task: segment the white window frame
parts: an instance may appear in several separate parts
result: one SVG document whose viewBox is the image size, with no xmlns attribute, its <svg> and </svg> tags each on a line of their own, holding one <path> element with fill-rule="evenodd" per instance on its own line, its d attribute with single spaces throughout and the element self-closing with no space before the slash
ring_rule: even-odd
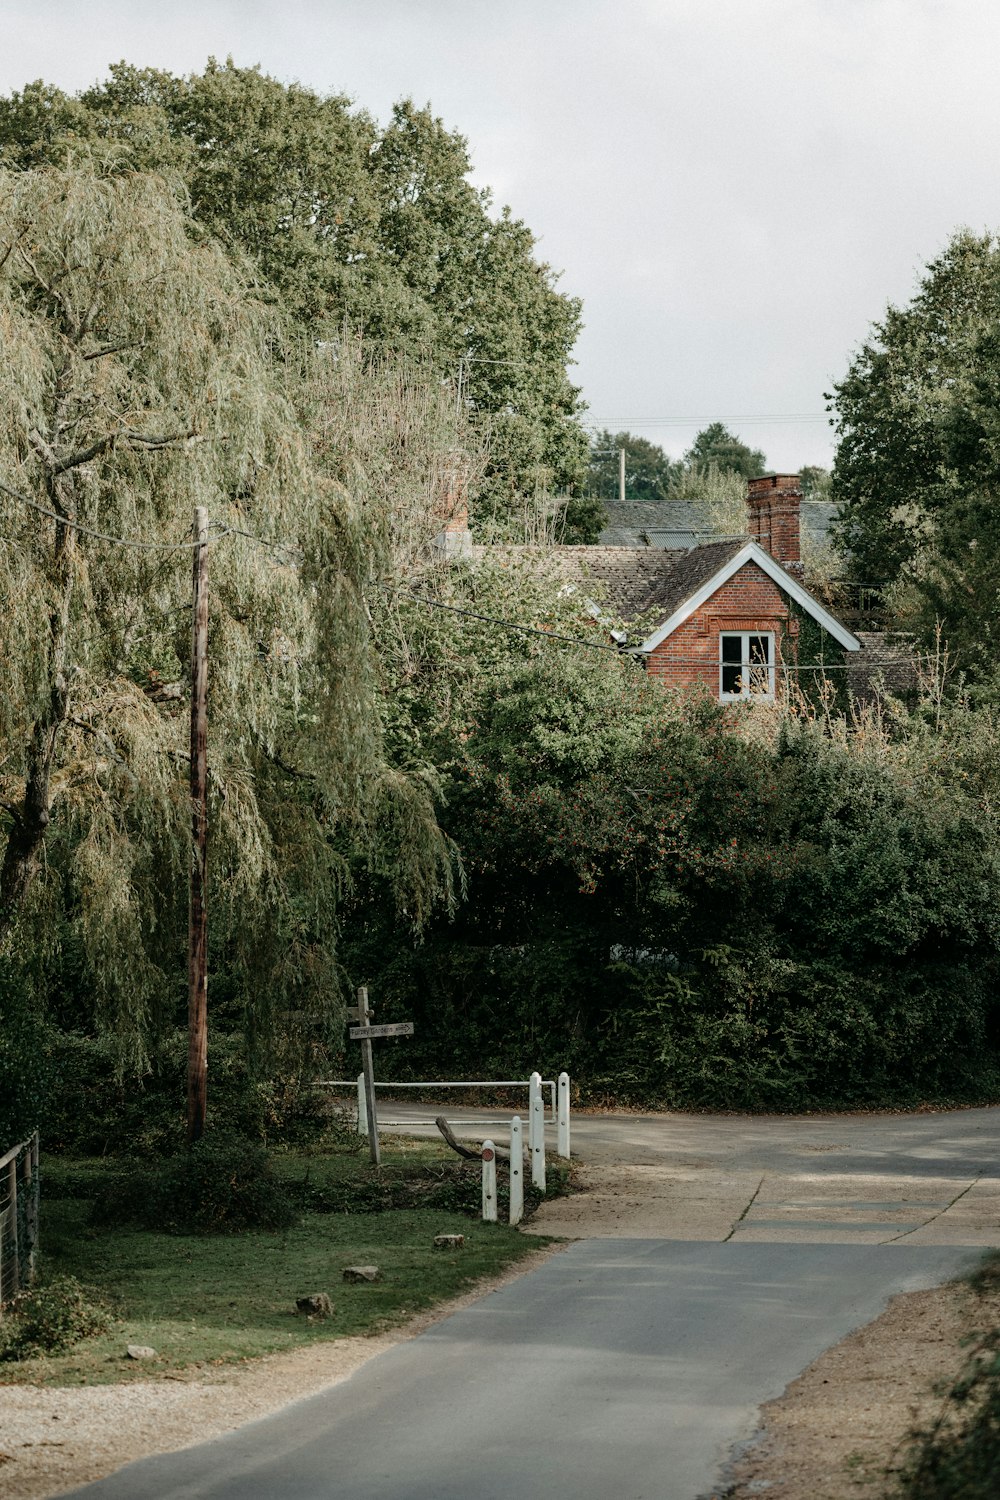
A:
<svg viewBox="0 0 1000 1500">
<path fill-rule="evenodd" d="M 773 701 L 775 694 L 775 632 L 762 630 L 726 631 L 719 632 L 719 698 L 722 703 Z M 743 672 L 743 685 L 738 693 L 726 693 L 723 688 L 723 668 L 737 664 L 723 661 L 723 641 L 735 638 L 741 639 L 741 665 Z M 766 668 L 749 662 L 749 643 L 751 638 L 767 640 L 768 658 Z M 751 672 L 762 675 L 766 670 L 767 686 L 766 691 L 753 690 Z"/>
</svg>

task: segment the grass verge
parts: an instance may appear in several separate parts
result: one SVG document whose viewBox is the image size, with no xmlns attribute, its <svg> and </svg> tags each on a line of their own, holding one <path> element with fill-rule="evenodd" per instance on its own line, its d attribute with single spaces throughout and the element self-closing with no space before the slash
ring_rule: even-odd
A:
<svg viewBox="0 0 1000 1500">
<path fill-rule="evenodd" d="M 108 1302 L 115 1319 L 111 1332 L 85 1341 L 67 1353 L 0 1364 L 0 1383 L 75 1385 L 198 1373 L 206 1368 L 340 1337 L 382 1332 L 456 1295 L 480 1279 L 496 1275 L 547 1241 L 525 1238 L 505 1224 L 485 1224 L 468 1212 L 478 1204 L 479 1166 L 465 1167 L 433 1142 L 386 1141 L 382 1169 L 376 1170 L 353 1153 L 286 1153 L 275 1158 L 276 1173 L 295 1191 L 304 1209 L 296 1225 L 283 1231 L 204 1236 L 169 1235 L 133 1228 L 95 1228 L 91 1223 L 92 1205 L 107 1177 L 108 1164 L 90 1161 L 51 1162 L 43 1178 L 41 1233 L 44 1276 L 74 1276 L 94 1298 Z M 294 1313 L 294 1299 L 320 1291 L 329 1293 L 335 1309 L 330 1319 L 310 1321 Z M 356 1264 L 378 1264 L 383 1278 L 374 1284 L 343 1283 L 343 1267 Z M 432 1249 L 435 1234 L 463 1233 L 464 1248 L 452 1252 Z M 138 1363 L 125 1357 L 128 1343 L 156 1348 L 157 1358 Z M 566 1184 L 564 1170 L 552 1173 L 552 1191 Z"/>
</svg>

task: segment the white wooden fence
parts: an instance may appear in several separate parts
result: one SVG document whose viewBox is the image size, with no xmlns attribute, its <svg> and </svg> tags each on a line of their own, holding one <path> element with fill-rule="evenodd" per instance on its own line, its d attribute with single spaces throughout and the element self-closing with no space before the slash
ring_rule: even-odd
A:
<svg viewBox="0 0 1000 1500">
<path fill-rule="evenodd" d="M 420 1090 L 428 1093 L 448 1089 L 477 1089 L 526 1088 L 528 1093 L 529 1151 L 534 1131 L 540 1131 L 543 1151 L 546 1114 L 543 1091 L 548 1091 L 550 1099 L 550 1121 L 556 1127 L 557 1141 L 556 1154 L 565 1159 L 570 1159 L 570 1078 L 565 1071 L 556 1079 L 544 1079 L 535 1071 L 528 1079 L 398 1082 L 374 1080 L 374 1088 L 392 1093 L 404 1090 Z M 343 1088 L 357 1092 L 357 1131 L 359 1135 L 367 1135 L 368 1129 L 364 1074 L 350 1080 L 320 1080 L 316 1086 L 331 1089 Z M 380 1119 L 380 1123 L 406 1124 L 398 1121 L 389 1122 Z"/>
</svg>

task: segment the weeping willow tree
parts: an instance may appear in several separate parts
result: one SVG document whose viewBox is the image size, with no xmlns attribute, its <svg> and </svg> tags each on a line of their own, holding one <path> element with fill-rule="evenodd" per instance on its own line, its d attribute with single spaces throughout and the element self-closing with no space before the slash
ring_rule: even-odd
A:
<svg viewBox="0 0 1000 1500">
<path fill-rule="evenodd" d="M 186 723 L 193 507 L 207 506 L 212 524 L 209 733 L 213 953 L 223 958 L 248 1026 L 265 1049 L 322 1040 L 340 1021 L 335 941 L 337 899 L 356 853 L 393 870 L 395 897 L 415 920 L 450 890 L 451 856 L 434 819 L 434 789 L 425 775 L 395 772 L 382 749 L 378 654 L 365 592 L 409 566 L 433 531 L 447 491 L 447 458 L 460 444 L 443 390 L 387 371 L 364 383 L 352 349 L 296 347 L 275 309 L 254 298 L 247 273 L 193 224 L 172 185 L 149 175 L 106 176 L 86 166 L 0 176 L 0 320 L 5 358 L 0 380 L 0 655 L 7 671 L 0 706 L 0 947 L 15 955 L 43 947 L 68 928 L 79 950 L 97 1026 L 117 1041 L 122 1067 L 142 1068 L 150 1034 L 170 1021 L 183 990 L 183 935 L 190 853 Z"/>
</svg>

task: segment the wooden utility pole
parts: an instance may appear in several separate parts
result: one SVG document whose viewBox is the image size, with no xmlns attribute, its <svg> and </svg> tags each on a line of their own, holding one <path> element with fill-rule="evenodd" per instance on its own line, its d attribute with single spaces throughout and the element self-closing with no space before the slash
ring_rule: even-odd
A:
<svg viewBox="0 0 1000 1500">
<path fill-rule="evenodd" d="M 626 482 L 625 478 L 626 456 L 626 452 L 625 448 L 619 448 L 619 499 L 621 503 L 625 503 L 626 493 Z"/>
<path fill-rule="evenodd" d="M 190 1146 L 204 1134 L 207 1098 L 207 666 L 208 618 L 208 516 L 206 507 L 196 507 L 194 522 L 196 545 L 193 557 L 193 623 L 191 673 L 190 746 L 190 787 L 192 818 L 192 846 L 189 918 L 189 1032 L 187 1138 Z"/>
<path fill-rule="evenodd" d="M 380 1152 L 374 1082 L 372 1045 L 369 1037 L 363 1037 L 361 1043 L 363 1072 L 364 1076 L 369 1140 L 371 1161 L 375 1166 L 380 1166 Z M 371 1023 L 372 1014 L 368 1006 L 368 992 L 366 987 L 359 987 L 357 994 L 358 1019 L 361 1027 L 368 1027 Z"/>
</svg>

